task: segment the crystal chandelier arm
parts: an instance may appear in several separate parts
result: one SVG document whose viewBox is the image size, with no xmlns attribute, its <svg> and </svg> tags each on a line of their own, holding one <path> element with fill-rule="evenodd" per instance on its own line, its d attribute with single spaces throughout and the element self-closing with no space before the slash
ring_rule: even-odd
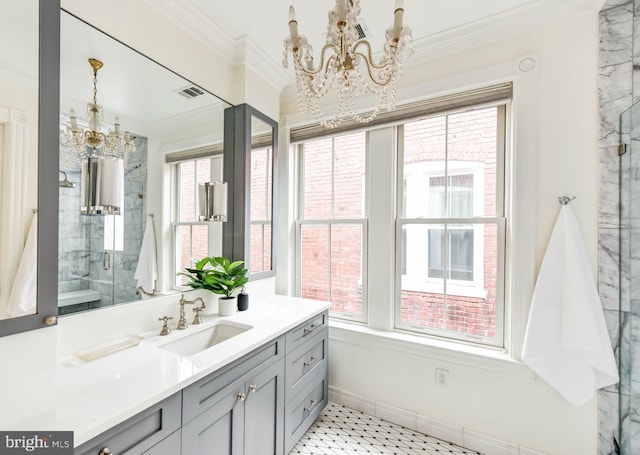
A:
<svg viewBox="0 0 640 455">
<path fill-rule="evenodd" d="M 319 74 L 324 68 L 325 70 L 325 76 L 326 78 L 327 68 L 325 68 L 325 56 L 326 52 L 330 49 L 335 53 L 329 59 L 329 61 L 334 58 L 338 53 L 335 45 L 331 44 L 326 44 L 322 49 L 320 54 L 321 58 L 320 65 L 315 69 L 309 69 L 304 67 L 300 61 L 300 59 L 294 56 L 294 61 L 298 63 L 301 69 L 306 75 L 311 76 L 315 76 Z"/>
<path fill-rule="evenodd" d="M 373 58 L 371 46 L 367 40 L 362 39 L 353 44 L 353 53 L 361 55 L 367 63 L 367 65 L 379 70 L 385 69 L 391 61 L 395 60 L 397 49 L 397 44 L 392 44 L 391 46 L 393 50 L 392 52 L 391 59 L 385 63 L 379 64 L 381 65 L 376 65 Z M 366 55 L 360 52 L 357 52 L 357 48 L 361 45 L 366 46 L 367 48 L 367 53 Z"/>
</svg>

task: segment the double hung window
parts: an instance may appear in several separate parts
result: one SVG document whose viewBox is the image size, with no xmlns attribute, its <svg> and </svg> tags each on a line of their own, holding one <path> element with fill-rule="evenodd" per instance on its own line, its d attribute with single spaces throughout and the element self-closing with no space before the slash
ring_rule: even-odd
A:
<svg viewBox="0 0 640 455">
<path fill-rule="evenodd" d="M 291 134 L 301 138 L 295 147 L 298 166 L 298 202 L 296 240 L 297 267 L 296 277 L 298 296 L 332 301 L 332 316 L 368 323 L 368 312 L 375 309 L 376 327 L 385 326 L 379 315 L 394 315 L 388 329 L 499 347 L 504 346 L 505 245 L 506 241 L 505 186 L 506 132 L 511 86 L 506 84 L 406 108 L 376 127 L 375 137 L 384 141 L 371 141 L 372 130 L 344 131 L 336 135 L 313 137 L 313 126 Z M 367 270 L 375 270 L 377 279 L 388 274 L 392 289 L 387 296 L 368 292 Z M 370 245 L 367 238 L 395 238 L 395 245 Z M 396 187 L 395 204 L 375 206 L 376 201 L 388 200 L 390 188 Z M 372 168 L 379 179 L 382 174 L 385 181 L 369 181 L 368 173 Z M 393 161 L 397 162 L 394 170 L 379 171 Z M 371 209 L 371 222 L 367 215 L 367 209 Z M 379 207 L 385 207 L 381 217 Z"/>
</svg>

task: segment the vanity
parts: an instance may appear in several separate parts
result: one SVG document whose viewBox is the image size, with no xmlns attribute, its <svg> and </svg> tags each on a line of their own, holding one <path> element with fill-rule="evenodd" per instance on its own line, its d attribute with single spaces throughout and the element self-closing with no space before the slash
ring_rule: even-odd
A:
<svg viewBox="0 0 640 455">
<path fill-rule="evenodd" d="M 223 454 L 286 454 L 292 448 L 327 403 L 328 303 L 283 296 L 272 296 L 253 302 L 250 310 L 228 317 L 204 316 L 202 325 L 191 325 L 185 330 L 174 330 L 167 336 L 159 336 L 160 322 L 151 321 L 156 330 L 139 333 L 144 338 L 138 345 L 91 361 L 83 361 L 71 356 L 61 358 L 55 368 L 1 385 L 14 391 L 3 399 L 3 408 L 16 411 L 0 414 L 0 427 L 4 430 L 36 429 L 46 431 L 74 431 L 75 454 Z M 211 346 L 194 352 L 175 353 L 172 344 L 210 330 L 221 323 L 245 329 Z M 173 297 L 169 307 L 177 311 L 177 300 Z"/>
</svg>

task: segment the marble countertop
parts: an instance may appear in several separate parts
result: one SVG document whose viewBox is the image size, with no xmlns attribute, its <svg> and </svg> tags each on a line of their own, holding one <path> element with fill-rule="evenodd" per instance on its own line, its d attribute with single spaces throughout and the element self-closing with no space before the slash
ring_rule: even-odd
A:
<svg viewBox="0 0 640 455">
<path fill-rule="evenodd" d="M 174 331 L 166 337 L 159 337 L 157 332 L 141 334 L 144 338 L 139 345 L 89 362 L 83 362 L 71 356 L 60 359 L 56 367 L 25 377 L 14 378 L 0 385 L 0 429 L 5 430 L 23 430 L 44 431 L 73 430 L 76 447 L 143 410 L 239 358 L 298 325 L 307 319 L 328 309 L 329 303 L 284 296 L 272 296 L 252 304 L 249 310 L 227 317 L 203 316 L 203 324 L 198 326 L 190 325 L 186 330 Z M 185 336 L 212 325 L 221 319 L 248 325 L 253 328 L 187 358 L 161 348 L 158 344 Z M 190 311 L 186 320 L 192 320 Z"/>
</svg>

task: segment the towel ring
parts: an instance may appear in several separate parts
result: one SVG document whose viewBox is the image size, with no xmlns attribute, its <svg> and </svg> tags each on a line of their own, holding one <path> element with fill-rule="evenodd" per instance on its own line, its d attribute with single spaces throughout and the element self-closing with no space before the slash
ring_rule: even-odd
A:
<svg viewBox="0 0 640 455">
<path fill-rule="evenodd" d="M 568 205 L 572 200 L 576 199 L 576 197 L 560 196 L 562 197 L 558 197 L 558 200 L 561 205 Z"/>
</svg>

